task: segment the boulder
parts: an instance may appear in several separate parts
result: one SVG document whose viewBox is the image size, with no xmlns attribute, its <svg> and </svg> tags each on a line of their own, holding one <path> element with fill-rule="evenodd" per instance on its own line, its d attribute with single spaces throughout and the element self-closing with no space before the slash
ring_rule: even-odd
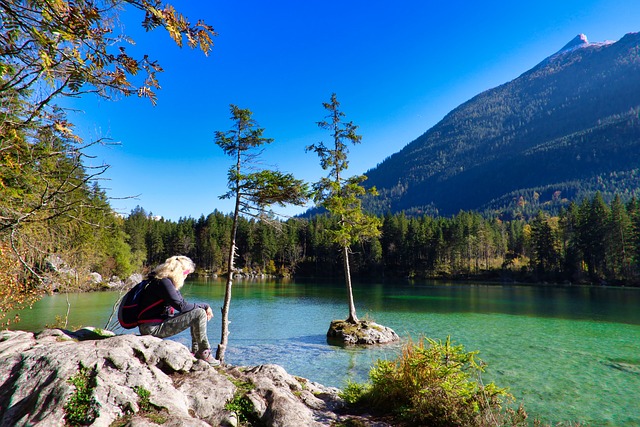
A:
<svg viewBox="0 0 640 427">
<path fill-rule="evenodd" d="M 128 287 L 132 287 L 144 280 L 144 276 L 140 273 L 133 273 L 125 280 L 124 284 Z"/>
<path fill-rule="evenodd" d="M 74 332 L 52 328 L 37 334 L 19 331 L 0 331 L 0 426 L 63 426 L 70 411 L 68 403 L 82 395 L 89 406 L 86 425 L 109 426 L 113 423 L 130 426 L 153 426 L 160 416 L 164 426 L 237 426 L 240 418 L 249 416 L 266 426 L 325 426 L 356 422 L 362 426 L 388 426 L 384 422 L 374 421 L 368 417 L 349 414 L 337 390 L 289 374 L 279 365 L 264 365 L 253 367 L 212 367 L 202 361 L 196 360 L 185 346 L 177 342 L 148 336 L 124 335 L 117 336 L 99 329 L 86 329 Z M 230 404 L 240 398 L 249 403 L 249 413 L 234 413 Z M 84 375 L 89 388 L 82 393 L 76 386 L 79 375 Z"/>
<path fill-rule="evenodd" d="M 66 261 L 59 256 L 55 254 L 49 254 L 45 259 L 45 265 L 48 270 L 53 272 L 75 276 L 76 271 L 68 265 Z"/>
<path fill-rule="evenodd" d="M 101 284 L 103 280 L 102 276 L 98 273 L 97 272 L 93 272 L 88 274 L 88 281 L 90 285 L 96 285 Z"/>
<path fill-rule="evenodd" d="M 332 343 L 354 345 L 364 345 L 385 344 L 400 340 L 399 336 L 391 328 L 380 325 L 372 321 L 366 320 L 361 320 L 356 323 L 349 322 L 345 320 L 333 320 L 327 333 L 328 340 Z"/>
</svg>

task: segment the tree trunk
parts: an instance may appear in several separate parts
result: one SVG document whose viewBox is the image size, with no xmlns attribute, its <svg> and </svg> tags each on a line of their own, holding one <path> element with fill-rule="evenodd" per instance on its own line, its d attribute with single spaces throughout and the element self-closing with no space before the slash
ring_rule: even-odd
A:
<svg viewBox="0 0 640 427">
<path fill-rule="evenodd" d="M 223 305 L 221 309 L 221 340 L 217 348 L 216 359 L 223 363 L 228 340 L 229 330 L 229 323 L 228 316 L 232 292 L 233 278 L 236 239 L 237 221 L 238 215 L 237 212 L 234 216 L 232 229 L 230 249 L 229 250 L 227 266 L 228 266 L 228 278 L 226 284 L 225 295 Z"/>
<path fill-rule="evenodd" d="M 218 346 L 216 354 L 216 359 L 223 363 L 228 342 L 229 328 L 229 322 L 228 317 L 232 291 L 235 252 L 236 246 L 236 238 L 238 221 L 240 210 L 240 205 L 241 197 L 238 183 L 236 183 L 236 197 L 233 221 L 230 239 L 230 245 L 227 263 L 228 278 L 226 284 L 225 295 L 223 305 L 221 309 L 221 340 Z M 238 153 L 237 163 L 236 167 L 239 175 L 240 167 L 240 154 Z"/>
<path fill-rule="evenodd" d="M 357 324 L 358 320 L 356 313 L 352 289 L 352 285 L 351 281 L 349 261 L 348 247 L 344 245 L 343 250 L 343 258 L 345 278 L 348 296 L 349 310 L 349 316 L 346 322 Z"/>
</svg>

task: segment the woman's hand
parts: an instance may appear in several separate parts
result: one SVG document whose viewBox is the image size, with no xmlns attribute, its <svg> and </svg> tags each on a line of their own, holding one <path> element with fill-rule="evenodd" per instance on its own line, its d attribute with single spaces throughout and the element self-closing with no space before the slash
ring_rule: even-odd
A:
<svg viewBox="0 0 640 427">
<path fill-rule="evenodd" d="M 214 316 L 211 307 L 208 307 L 206 310 L 207 319 L 208 321 L 212 319 Z"/>
</svg>

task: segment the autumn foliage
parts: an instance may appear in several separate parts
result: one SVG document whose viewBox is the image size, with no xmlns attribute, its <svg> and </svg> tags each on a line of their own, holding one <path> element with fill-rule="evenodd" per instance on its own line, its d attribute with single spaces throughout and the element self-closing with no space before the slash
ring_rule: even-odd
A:
<svg viewBox="0 0 640 427">
<path fill-rule="evenodd" d="M 9 316 L 10 312 L 31 306 L 40 296 L 41 292 L 37 290 L 32 281 L 25 278 L 23 274 L 24 270 L 18 258 L 8 245 L 4 242 L 0 242 L 0 328 L 4 328 L 19 321 L 19 315 Z"/>
</svg>

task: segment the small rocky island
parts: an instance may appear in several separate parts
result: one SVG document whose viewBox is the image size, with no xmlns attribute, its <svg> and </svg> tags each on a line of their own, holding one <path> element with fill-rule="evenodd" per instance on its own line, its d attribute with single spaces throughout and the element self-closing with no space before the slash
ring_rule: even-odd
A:
<svg viewBox="0 0 640 427">
<path fill-rule="evenodd" d="M 401 338 L 390 328 L 368 320 L 359 320 L 355 322 L 351 322 L 348 320 L 333 320 L 330 325 L 327 335 L 328 340 L 330 343 L 350 345 L 366 345 L 385 344 L 397 341 Z"/>
<path fill-rule="evenodd" d="M 384 427 L 389 425 L 368 415 L 350 414 L 337 389 L 321 385 L 303 378 L 292 376 L 278 365 L 264 365 L 252 367 L 212 367 L 204 362 L 196 360 L 185 346 L 177 342 L 148 336 L 124 335 L 117 336 L 88 328 L 73 332 L 57 329 L 46 330 L 37 334 L 20 331 L 0 331 L 0 426 L 23 426 L 32 425 L 47 426 L 78 425 L 109 426 L 236 426 L 240 424 L 272 426 L 317 426 L 350 425 Z"/>
</svg>

